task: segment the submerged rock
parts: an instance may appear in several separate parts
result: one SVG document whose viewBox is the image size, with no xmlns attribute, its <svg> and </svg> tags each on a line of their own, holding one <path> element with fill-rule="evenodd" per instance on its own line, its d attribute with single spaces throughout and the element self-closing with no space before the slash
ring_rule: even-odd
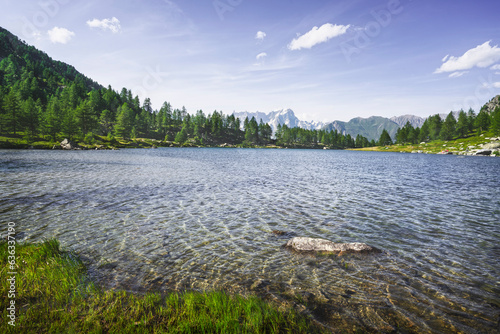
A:
<svg viewBox="0 0 500 334">
<path fill-rule="evenodd" d="M 323 239 L 318 238 L 300 237 L 294 237 L 288 241 L 285 247 L 290 248 L 296 251 L 303 252 L 358 252 L 356 253 L 365 252 L 378 252 L 379 250 L 364 243 L 335 243 L 331 241 Z"/>
<path fill-rule="evenodd" d="M 279 230 L 272 230 L 272 232 L 271 233 L 278 237 L 285 238 L 289 238 L 297 236 L 295 232 Z"/>
</svg>

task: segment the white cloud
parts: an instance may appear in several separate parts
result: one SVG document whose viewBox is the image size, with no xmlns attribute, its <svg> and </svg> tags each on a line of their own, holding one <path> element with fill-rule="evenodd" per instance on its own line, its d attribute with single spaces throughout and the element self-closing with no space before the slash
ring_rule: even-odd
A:
<svg viewBox="0 0 500 334">
<path fill-rule="evenodd" d="M 309 49 L 316 45 L 327 41 L 332 38 L 345 34 L 350 25 L 345 26 L 343 25 L 335 25 L 327 23 L 319 27 L 315 26 L 308 32 L 292 40 L 290 44 L 288 45 L 288 49 L 293 50 L 299 50 L 305 48 Z"/>
<path fill-rule="evenodd" d="M 93 20 L 89 20 L 86 22 L 89 27 L 94 28 L 98 28 L 104 30 L 109 30 L 113 33 L 117 33 L 121 31 L 121 27 L 120 22 L 116 17 L 112 17 L 114 18 L 99 20 L 94 18 Z"/>
<path fill-rule="evenodd" d="M 485 42 L 485 43 L 467 51 L 463 55 L 459 57 L 450 56 L 449 58 L 445 57 L 440 68 L 436 69 L 435 73 L 451 72 L 467 70 L 474 67 L 485 68 L 495 63 L 500 60 L 500 48 L 497 46 L 490 46 L 490 41 Z"/>
<path fill-rule="evenodd" d="M 69 42 L 75 34 L 75 33 L 65 28 L 54 27 L 54 28 L 48 31 L 48 34 L 50 39 L 52 43 L 58 43 L 65 44 Z"/>
<path fill-rule="evenodd" d="M 261 41 L 265 39 L 264 38 L 268 35 L 266 33 L 262 31 L 258 31 L 256 34 L 255 39 L 257 39 Z"/>
<path fill-rule="evenodd" d="M 442 60 L 442 62 L 446 62 L 447 58 L 448 60 L 449 55 L 446 55 Z"/>
<path fill-rule="evenodd" d="M 490 88 L 500 88 L 500 82 L 493 82 L 489 83 L 483 83 L 483 87 Z"/>
<path fill-rule="evenodd" d="M 500 70 L 500 64 L 498 64 L 493 66 L 489 69 L 494 70 Z"/>
<path fill-rule="evenodd" d="M 460 77 L 469 72 L 467 71 L 456 71 L 458 72 L 454 72 L 449 75 L 450 78 L 455 78 Z"/>
<path fill-rule="evenodd" d="M 256 56 L 256 59 L 259 60 L 267 56 L 267 53 L 263 52 L 259 54 Z"/>
</svg>

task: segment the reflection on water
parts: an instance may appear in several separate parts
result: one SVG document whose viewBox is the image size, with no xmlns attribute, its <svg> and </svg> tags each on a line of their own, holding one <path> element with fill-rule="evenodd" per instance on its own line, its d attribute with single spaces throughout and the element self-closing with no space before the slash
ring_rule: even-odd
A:
<svg viewBox="0 0 500 334">
<path fill-rule="evenodd" d="M 451 333 L 497 332 L 500 310 L 500 159 L 493 158 L 416 155 L 367 152 L 229 149 L 158 149 L 154 150 L 87 151 L 0 151 L 0 231 L 5 232 L 8 221 L 14 221 L 26 240 L 35 241 L 55 236 L 66 247 L 79 253 L 88 263 L 92 275 L 106 286 L 138 291 L 154 289 L 223 289 L 244 294 L 255 293 L 265 298 L 292 305 L 313 315 L 336 332 L 357 330 L 389 332 L 403 328 L 408 332 Z M 272 230 L 288 231 L 300 236 L 319 237 L 338 242 L 364 242 L 384 250 L 381 255 L 307 256 L 292 253 L 282 248 L 290 236 L 273 235 Z"/>
</svg>

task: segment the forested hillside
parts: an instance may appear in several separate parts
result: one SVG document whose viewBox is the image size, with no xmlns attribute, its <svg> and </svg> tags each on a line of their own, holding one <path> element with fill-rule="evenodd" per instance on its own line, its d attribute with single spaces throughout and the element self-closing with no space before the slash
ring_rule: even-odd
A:
<svg viewBox="0 0 500 334">
<path fill-rule="evenodd" d="M 494 135 L 500 135 L 500 105 L 496 105 L 489 113 L 487 106 L 491 106 L 491 103 L 487 103 L 478 113 L 471 109 L 467 112 L 460 110 L 457 120 L 451 111 L 443 120 L 439 114 L 433 115 L 426 119 L 421 128 L 414 128 L 409 122 L 403 127 L 398 130 L 395 137 L 395 142 L 401 144 L 415 144 L 419 142 L 434 140 L 442 140 L 446 141 L 459 138 L 465 138 L 469 136 L 481 135 L 481 134 L 491 130 Z M 496 96 L 492 101 L 498 100 Z"/>
<path fill-rule="evenodd" d="M 159 110 L 154 110 L 148 97 L 142 102 L 130 90 L 123 88 L 118 92 L 109 86 L 105 88 L 76 71 L 74 67 L 51 59 L 48 55 L 25 43 L 4 29 L 0 28 L 0 134 L 8 144 L 11 138 L 22 140 L 25 143 L 48 141 L 55 143 L 65 138 L 79 142 L 92 143 L 105 137 L 110 142 L 132 138 L 148 138 L 180 144 L 199 145 L 217 145 L 223 143 L 238 145 L 265 145 L 276 142 L 272 137 L 272 131 L 270 126 L 253 118 L 244 120 L 243 129 L 240 120 L 233 115 L 228 116 L 218 111 L 206 115 L 201 109 L 190 115 L 184 107 L 175 110 L 169 102 L 164 102 Z M 326 146 L 337 148 L 354 147 L 362 147 L 369 144 L 367 140 L 359 136 L 355 140 L 349 136 L 344 136 L 334 131 L 323 131 L 282 128 L 277 135 L 277 144 L 304 147 L 314 147 L 322 140 L 326 142 Z"/>
</svg>

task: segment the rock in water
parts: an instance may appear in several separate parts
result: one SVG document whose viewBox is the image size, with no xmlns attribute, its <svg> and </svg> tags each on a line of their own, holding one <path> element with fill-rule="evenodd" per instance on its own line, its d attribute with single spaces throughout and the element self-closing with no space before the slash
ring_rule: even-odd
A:
<svg viewBox="0 0 500 334">
<path fill-rule="evenodd" d="M 318 238 L 300 237 L 294 237 L 288 241 L 285 247 L 291 248 L 296 251 L 303 252 L 371 252 L 375 252 L 379 250 L 364 243 L 335 243 L 328 240 Z"/>
</svg>

